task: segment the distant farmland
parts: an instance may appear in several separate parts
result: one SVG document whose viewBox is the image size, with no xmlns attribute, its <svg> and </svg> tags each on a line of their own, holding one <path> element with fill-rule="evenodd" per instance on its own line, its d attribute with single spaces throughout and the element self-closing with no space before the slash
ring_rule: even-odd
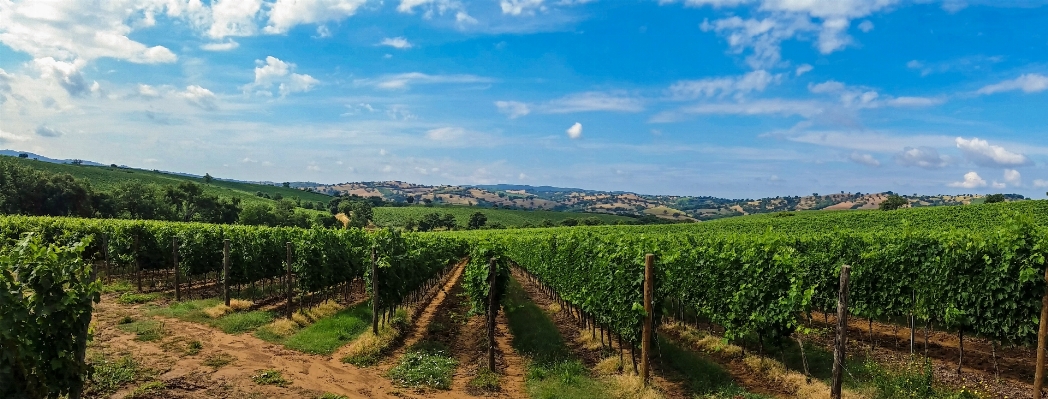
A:
<svg viewBox="0 0 1048 399">
<path fill-rule="evenodd" d="M 431 207 L 413 206 L 411 207 L 382 207 L 374 208 L 374 224 L 381 226 L 404 226 L 409 218 L 419 220 L 428 214 L 433 213 L 445 214 L 449 213 L 455 216 L 456 222 L 459 227 L 466 227 L 471 215 L 476 212 L 483 212 L 487 218 L 487 224 L 499 223 L 506 227 L 518 227 L 528 223 L 535 226 L 540 225 L 545 219 L 557 224 L 566 219 L 573 218 L 579 220 L 592 217 L 599 219 L 605 224 L 615 224 L 620 221 L 627 222 L 634 221 L 634 218 L 616 215 L 589 213 L 542 211 L 513 210 L 455 206 L 437 206 Z"/>
</svg>

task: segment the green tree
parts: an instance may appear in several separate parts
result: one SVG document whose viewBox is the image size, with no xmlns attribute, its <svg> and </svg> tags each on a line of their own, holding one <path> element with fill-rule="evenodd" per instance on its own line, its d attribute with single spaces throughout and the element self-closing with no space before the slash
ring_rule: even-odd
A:
<svg viewBox="0 0 1048 399">
<path fill-rule="evenodd" d="M 567 218 L 563 220 L 559 223 L 563 226 L 576 226 L 580 223 L 577 219 L 573 218 Z"/>
<path fill-rule="evenodd" d="M 1004 194 L 993 194 L 986 196 L 985 201 L 986 204 L 997 203 L 1005 202 L 1006 200 Z"/>
<path fill-rule="evenodd" d="M 277 220 L 271 205 L 263 203 L 250 203 L 245 205 L 239 216 L 239 223 L 245 225 L 277 226 Z"/>
<path fill-rule="evenodd" d="M 350 225 L 354 227 L 366 227 L 373 218 L 373 210 L 370 202 L 364 201 L 357 202 L 352 202 L 352 214 L 350 217 Z"/>
<path fill-rule="evenodd" d="M 910 203 L 908 200 L 900 196 L 896 195 L 890 195 L 889 197 L 880 203 L 879 208 L 881 210 L 889 211 L 898 209 Z"/>
<path fill-rule="evenodd" d="M 212 176 L 208 173 L 206 173 L 203 179 L 206 185 L 210 185 L 213 181 L 214 180 Z"/>
<path fill-rule="evenodd" d="M 485 225 L 487 221 L 487 217 L 481 212 L 474 212 L 470 217 L 468 224 L 468 229 L 480 229 Z"/>
<path fill-rule="evenodd" d="M 290 188 L 290 184 L 289 182 L 286 182 L 282 183 L 283 188 Z"/>
</svg>

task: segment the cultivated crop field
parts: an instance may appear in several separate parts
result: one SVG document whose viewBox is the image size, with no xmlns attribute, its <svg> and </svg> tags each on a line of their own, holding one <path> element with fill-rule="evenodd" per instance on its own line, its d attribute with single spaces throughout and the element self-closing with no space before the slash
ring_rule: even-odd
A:
<svg viewBox="0 0 1048 399">
<path fill-rule="evenodd" d="M 569 218 L 579 220 L 590 218 L 595 218 L 605 224 L 628 223 L 637 219 L 630 217 L 606 214 L 524 210 L 495 209 L 459 206 L 437 206 L 431 207 L 414 206 L 410 207 L 384 207 L 374 208 L 375 224 L 382 226 L 402 227 L 407 224 L 408 219 L 420 220 L 428 214 L 434 213 L 454 215 L 456 222 L 460 227 L 465 228 L 472 214 L 476 212 L 481 212 L 486 216 L 488 225 L 497 223 L 506 227 L 541 226 L 544 221 L 548 220 L 556 225 Z"/>
<path fill-rule="evenodd" d="M 20 377 L 20 369 L 0 368 L 0 394 L 81 391 L 88 397 L 280 397 L 739 398 L 830 398 L 841 273 L 849 266 L 847 313 L 843 398 L 984 398 L 1031 397 L 1048 243 L 1044 201 L 884 211 L 815 212 L 744 217 L 688 225 L 572 227 L 428 233 L 255 227 L 185 223 L 11 216 L 0 218 L 0 236 L 4 241 L 0 283 L 11 306 L 1 313 L 4 332 L 21 338 L 3 346 L 3 359 L 18 359 L 21 367 L 52 367 L 37 348 L 62 334 L 94 372 L 84 373 L 74 358 L 36 379 Z M 62 293 L 68 312 L 42 313 L 33 306 L 50 301 L 45 274 L 73 289 Z M 62 331 L 36 330 L 28 319 L 70 326 Z M 93 316 L 83 325 L 84 308 Z"/>
</svg>

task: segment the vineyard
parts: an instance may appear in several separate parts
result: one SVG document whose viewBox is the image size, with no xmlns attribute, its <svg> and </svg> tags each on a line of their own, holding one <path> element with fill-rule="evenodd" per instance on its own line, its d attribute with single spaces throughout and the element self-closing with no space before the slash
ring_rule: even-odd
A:
<svg viewBox="0 0 1048 399">
<path fill-rule="evenodd" d="M 988 340 L 993 348 L 1028 348 L 1037 344 L 1048 244 L 1047 205 L 1043 200 L 1017 203 L 892 211 L 836 212 L 765 215 L 686 225 L 614 226 L 428 233 L 404 233 L 390 229 L 372 231 L 254 227 L 184 223 L 11 216 L 0 218 L 0 237 L 7 247 L 24 241 L 26 232 L 40 242 L 83 247 L 78 249 L 83 271 L 138 283 L 138 291 L 174 292 L 176 301 L 187 295 L 199 298 L 228 296 L 231 291 L 260 303 L 283 303 L 288 318 L 296 307 L 308 309 L 330 299 L 347 298 L 360 284 L 371 302 L 374 335 L 380 334 L 377 320 L 394 321 L 398 308 L 432 301 L 435 290 L 461 289 L 461 294 L 439 296 L 446 306 L 464 309 L 463 318 L 486 316 L 491 370 L 495 371 L 494 327 L 502 316 L 497 307 L 518 284 L 531 285 L 559 305 L 583 328 L 600 334 L 601 346 L 629 353 L 635 370 L 646 318 L 644 295 L 646 254 L 653 254 L 652 316 L 657 331 L 670 331 L 680 325 L 707 326 L 726 341 L 746 345 L 782 347 L 837 312 L 841 267 L 850 266 L 848 313 L 868 320 L 872 339 L 873 323 L 909 327 L 912 352 L 915 329 L 922 326 L 958 336 L 963 364 L 964 339 Z M 463 334 L 461 327 L 440 335 L 430 326 L 420 337 L 436 337 L 451 345 Z M 439 352 L 397 352 L 402 355 L 429 356 Z M 443 317 L 439 307 L 431 317 Z M 630 369 L 627 359 L 618 368 Z"/>
</svg>

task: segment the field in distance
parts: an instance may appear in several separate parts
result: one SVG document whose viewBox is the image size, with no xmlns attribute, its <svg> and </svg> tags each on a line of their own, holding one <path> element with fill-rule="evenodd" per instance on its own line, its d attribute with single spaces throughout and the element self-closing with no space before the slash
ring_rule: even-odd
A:
<svg viewBox="0 0 1048 399">
<path fill-rule="evenodd" d="M 486 224 L 490 226 L 497 223 L 505 227 L 520 227 L 529 224 L 533 226 L 540 226 L 546 219 L 557 225 L 567 219 L 573 219 L 580 220 L 590 218 L 597 218 L 605 224 L 629 223 L 636 221 L 636 218 L 607 214 L 547 211 L 537 210 L 517 210 L 484 208 L 464 206 L 412 206 L 410 207 L 382 207 L 374 208 L 374 223 L 379 226 L 388 227 L 402 227 L 406 225 L 409 219 L 419 220 L 431 213 L 446 214 L 450 213 L 455 216 L 456 223 L 461 229 L 466 227 L 472 214 L 478 212 L 483 213 L 487 218 Z"/>
</svg>

